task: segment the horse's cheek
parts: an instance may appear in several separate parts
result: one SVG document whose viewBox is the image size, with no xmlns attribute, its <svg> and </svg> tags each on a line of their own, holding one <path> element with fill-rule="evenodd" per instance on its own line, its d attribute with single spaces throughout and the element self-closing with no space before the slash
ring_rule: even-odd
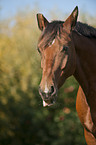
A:
<svg viewBox="0 0 96 145">
<path fill-rule="evenodd" d="M 68 55 L 66 55 L 64 59 L 62 61 L 61 65 L 61 69 L 64 69 L 66 66 L 68 59 Z"/>
</svg>

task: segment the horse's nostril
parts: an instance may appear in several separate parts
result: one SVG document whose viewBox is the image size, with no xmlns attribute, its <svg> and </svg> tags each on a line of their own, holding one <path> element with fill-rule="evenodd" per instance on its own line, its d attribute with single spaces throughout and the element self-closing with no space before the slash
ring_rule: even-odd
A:
<svg viewBox="0 0 96 145">
<path fill-rule="evenodd" d="M 51 86 L 51 94 L 54 93 L 54 88 L 55 87 Z"/>
<path fill-rule="evenodd" d="M 40 86 L 39 88 L 39 93 L 42 99 L 49 99 L 56 94 L 56 90 L 54 86 L 51 86 L 49 90 L 47 91 L 49 92 L 44 92 Z"/>
</svg>

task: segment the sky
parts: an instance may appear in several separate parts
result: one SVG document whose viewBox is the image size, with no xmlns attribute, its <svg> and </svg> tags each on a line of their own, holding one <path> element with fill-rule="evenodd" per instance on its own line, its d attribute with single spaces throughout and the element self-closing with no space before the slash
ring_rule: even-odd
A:
<svg viewBox="0 0 96 145">
<path fill-rule="evenodd" d="M 86 12 L 91 15 L 94 16 L 96 16 L 96 0 L 0 0 L 0 9 L 1 7 L 0 16 L 3 20 L 4 19 L 14 16 L 19 11 L 21 11 L 25 9 L 29 9 L 31 10 L 37 7 L 38 14 L 39 13 L 43 13 L 44 15 L 48 15 L 50 11 L 52 11 L 57 10 L 55 11 L 58 15 L 59 11 L 63 14 L 69 13 L 74 9 L 76 5 L 79 7 L 79 11 Z"/>
</svg>

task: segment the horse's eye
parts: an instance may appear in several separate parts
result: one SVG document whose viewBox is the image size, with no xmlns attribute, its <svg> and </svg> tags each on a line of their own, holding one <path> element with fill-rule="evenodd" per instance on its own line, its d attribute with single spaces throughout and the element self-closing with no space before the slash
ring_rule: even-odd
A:
<svg viewBox="0 0 96 145">
<path fill-rule="evenodd" d="M 68 48 L 68 46 L 63 46 L 62 51 L 63 53 L 64 51 L 67 52 Z"/>
</svg>

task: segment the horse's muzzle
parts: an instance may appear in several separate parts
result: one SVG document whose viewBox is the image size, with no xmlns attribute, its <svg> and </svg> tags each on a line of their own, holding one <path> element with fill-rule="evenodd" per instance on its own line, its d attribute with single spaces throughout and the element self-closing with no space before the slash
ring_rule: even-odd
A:
<svg viewBox="0 0 96 145">
<path fill-rule="evenodd" d="M 43 100 L 43 106 L 46 107 L 44 106 L 49 106 L 53 105 L 56 101 L 57 95 L 57 89 L 53 86 L 52 85 L 48 91 L 44 91 L 40 88 L 42 87 L 39 87 L 39 93 L 41 97 Z"/>
</svg>

